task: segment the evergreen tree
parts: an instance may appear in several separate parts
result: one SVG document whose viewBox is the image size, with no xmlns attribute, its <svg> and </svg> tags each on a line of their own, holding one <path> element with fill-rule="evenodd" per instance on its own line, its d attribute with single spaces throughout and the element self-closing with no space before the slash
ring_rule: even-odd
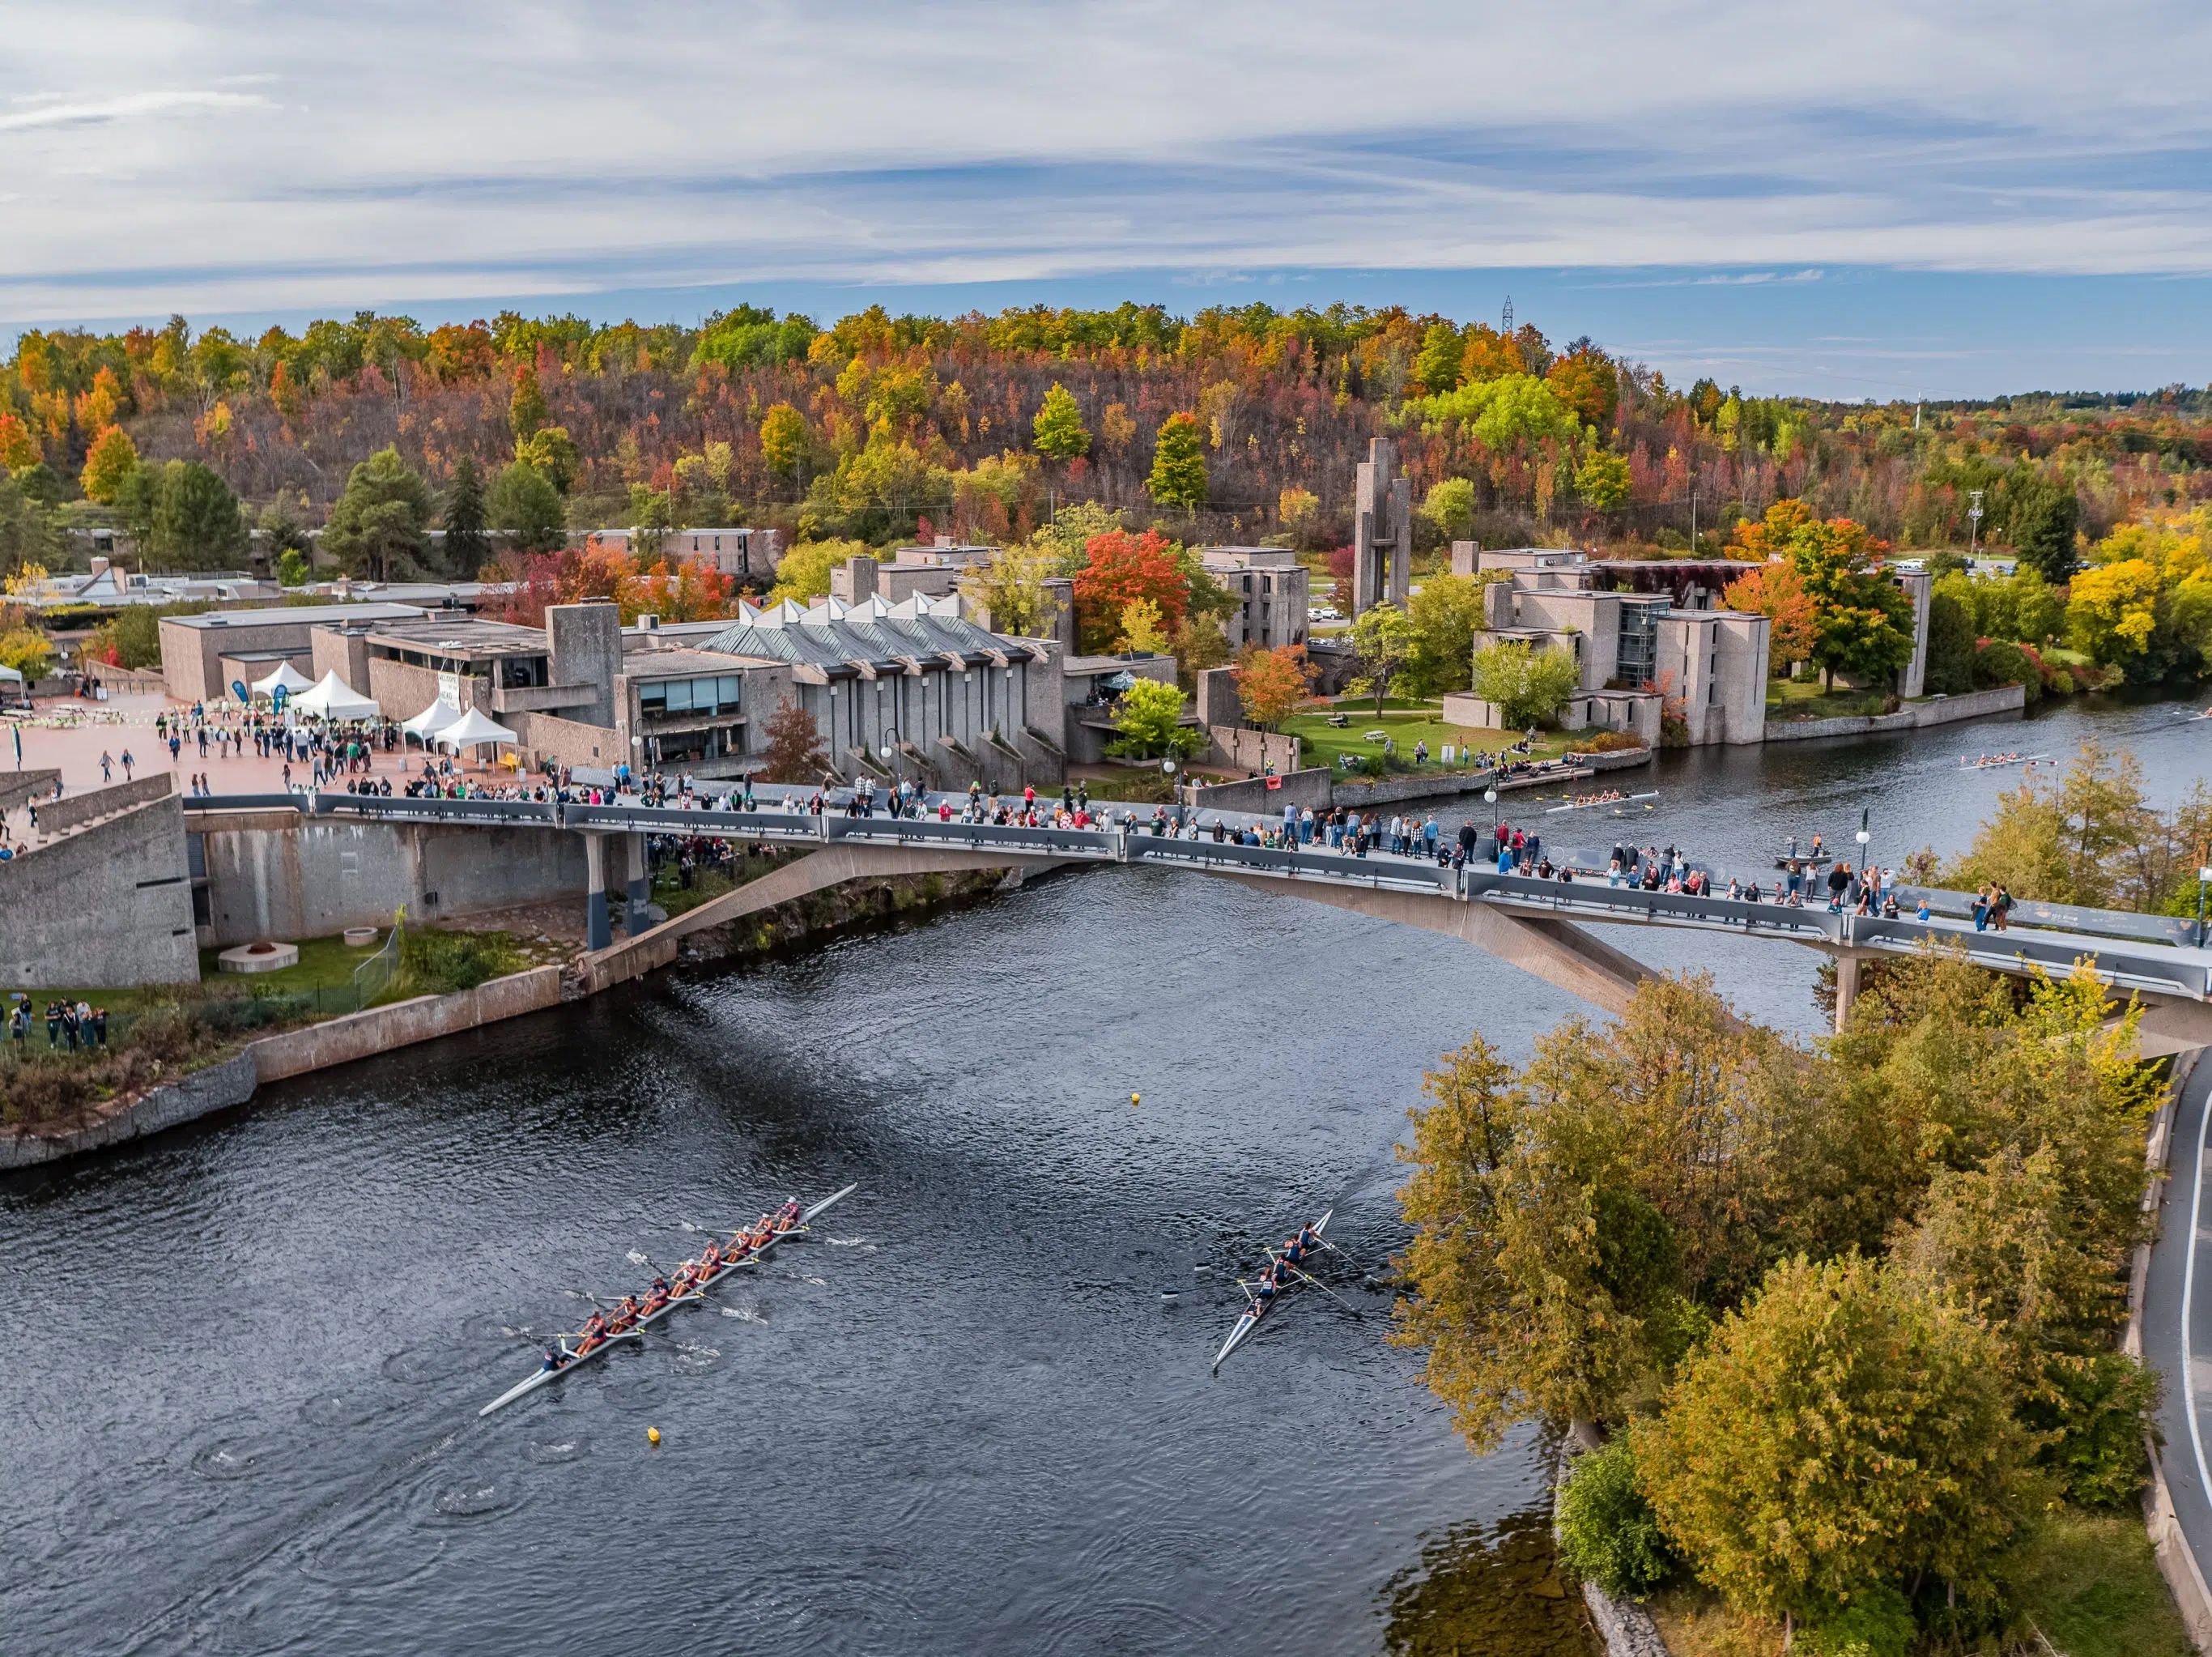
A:
<svg viewBox="0 0 2212 1657">
<path fill-rule="evenodd" d="M 456 462 L 442 512 L 441 527 L 446 532 L 444 561 L 449 571 L 464 577 L 474 575 L 491 556 L 491 540 L 486 532 L 488 524 L 485 488 L 482 470 L 473 457 L 464 455 Z"/>
<path fill-rule="evenodd" d="M 222 568 L 236 562 L 245 545 L 246 533 L 237 499 L 222 477 L 199 461 L 170 460 L 161 470 L 151 513 L 150 538 L 155 557 L 167 567 L 183 570 Z"/>
<path fill-rule="evenodd" d="M 526 463 L 515 462 L 506 468 L 494 483 L 488 498 L 488 515 L 491 527 L 501 532 L 510 546 L 521 551 L 548 552 L 558 551 L 566 542 L 565 516 L 560 497 L 552 484 Z"/>
<path fill-rule="evenodd" d="M 1084 423 L 1076 399 L 1060 383 L 1053 384 L 1033 423 L 1034 440 L 1038 451 L 1053 460 L 1063 462 L 1088 454 L 1092 439 Z"/>
<path fill-rule="evenodd" d="M 2013 546 L 2021 562 L 2036 569 L 2046 581 L 2055 585 L 2068 581 L 2075 568 L 2075 539 L 2081 515 L 2079 498 L 2072 484 L 2056 473 L 2043 473 L 2010 481 L 2008 487 L 2009 522 L 2008 527 Z"/>
<path fill-rule="evenodd" d="M 333 507 L 325 533 L 324 547 L 350 572 L 381 581 L 419 575 L 428 546 L 427 530 L 431 515 L 429 493 L 422 478 L 405 464 L 394 447 L 388 447 L 353 467 L 344 492 Z"/>
<path fill-rule="evenodd" d="M 1146 488 L 1153 501 L 1164 506 L 1194 509 L 1205 503 L 1209 485 L 1200 428 L 1194 417 L 1186 411 L 1171 415 L 1158 429 L 1155 454 Z"/>
</svg>

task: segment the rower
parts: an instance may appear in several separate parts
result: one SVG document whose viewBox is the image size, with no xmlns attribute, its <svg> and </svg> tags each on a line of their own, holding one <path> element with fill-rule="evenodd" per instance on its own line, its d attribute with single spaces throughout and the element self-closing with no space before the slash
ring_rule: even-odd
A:
<svg viewBox="0 0 2212 1657">
<path fill-rule="evenodd" d="M 801 1205 L 797 1198 L 790 1197 L 778 1216 L 778 1231 L 787 1230 L 798 1221 L 802 1211 Z"/>
<path fill-rule="evenodd" d="M 635 1295 L 626 1294 L 616 1308 L 614 1315 L 609 1321 L 610 1331 L 618 1331 L 628 1328 L 636 1321 L 641 1313 L 641 1309 Z"/>
<path fill-rule="evenodd" d="M 670 1286 L 665 1277 L 656 1276 L 646 1298 L 645 1306 L 648 1313 L 667 1305 L 671 1294 Z"/>
<path fill-rule="evenodd" d="M 1309 1251 L 1320 1246 L 1321 1240 L 1310 1224 L 1302 1227 L 1297 1240 L 1298 1244 Z"/>
</svg>

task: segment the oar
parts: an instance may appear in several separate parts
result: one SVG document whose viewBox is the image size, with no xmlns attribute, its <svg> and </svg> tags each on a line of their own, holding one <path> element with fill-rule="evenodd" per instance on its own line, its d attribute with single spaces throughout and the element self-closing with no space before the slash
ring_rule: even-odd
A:
<svg viewBox="0 0 2212 1657">
<path fill-rule="evenodd" d="M 1285 1263 L 1291 1272 L 1303 1281 L 1320 1289 L 1343 1306 L 1357 1318 L 1364 1318 L 1364 1313 L 1326 1285 L 1322 1283 L 1294 1265 Z"/>
</svg>

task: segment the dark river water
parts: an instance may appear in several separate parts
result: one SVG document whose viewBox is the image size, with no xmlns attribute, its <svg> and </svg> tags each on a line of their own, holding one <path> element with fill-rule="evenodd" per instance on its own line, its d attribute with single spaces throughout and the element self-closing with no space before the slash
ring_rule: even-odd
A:
<svg viewBox="0 0 2212 1657">
<path fill-rule="evenodd" d="M 1384 1345 L 1388 1295 L 1362 1281 L 1398 1246 L 1394 1147 L 1427 1064 L 1478 1029 L 1516 1056 L 1577 1007 L 1565 994 L 1449 940 L 1196 876 L 1118 868 L 1060 877 L 896 931 L 844 938 L 757 969 L 678 972 L 593 1002 L 267 1090 L 247 1110 L 0 1189 L 1 1651 L 7 1653 L 1582 1653 L 1577 1604 L 1551 1575 L 1542 1520 L 1547 1456 L 1531 1433 L 1479 1459 L 1456 1441 L 1407 1354 Z M 1844 841 L 1871 805 L 1876 858 L 1958 847 L 2015 772 L 1960 773 L 1959 755 L 2006 746 L 2068 757 L 2085 734 L 2133 746 L 2162 798 L 2203 776 L 2212 737 L 2169 704 L 2098 708 L 1901 739 L 1668 757 L 1635 832 L 1749 871 L 1789 832 Z M 477 1409 L 533 1367 L 523 1331 L 574 1328 L 582 1291 L 618 1293 L 697 1246 L 696 1231 L 858 1180 L 817 1240 L 787 1250 L 741 1286 L 488 1421 Z M 1655 966 L 1711 967 L 1751 1015 L 1810 1033 L 1815 955 L 1781 944 L 1620 929 L 1611 939 Z M 1331 1207 L 1345 1306 L 1306 1290 L 1221 1371 L 1207 1374 L 1261 1242 Z M 1600 852 L 1626 824 L 1584 819 L 1552 840 Z"/>
</svg>

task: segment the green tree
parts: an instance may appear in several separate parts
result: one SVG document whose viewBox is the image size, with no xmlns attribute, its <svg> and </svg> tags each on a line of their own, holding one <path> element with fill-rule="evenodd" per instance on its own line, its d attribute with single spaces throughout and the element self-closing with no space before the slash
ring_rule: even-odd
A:
<svg viewBox="0 0 2212 1657">
<path fill-rule="evenodd" d="M 1462 385 L 1449 392 L 1409 401 L 1406 411 L 1419 419 L 1425 432 L 1437 436 L 1453 424 L 1461 426 L 1492 451 L 1502 453 L 1547 438 L 1571 442 L 1581 434 L 1576 417 L 1544 381 L 1522 373 Z"/>
<path fill-rule="evenodd" d="M 1472 479 L 1462 477 L 1444 478 L 1431 487 L 1419 510 L 1434 526 L 1442 539 L 1450 541 L 1468 539 L 1472 534 L 1476 490 Z"/>
<path fill-rule="evenodd" d="M 557 494 L 567 495 L 581 469 L 581 454 L 565 427 L 549 425 L 538 429 L 526 440 L 517 443 L 515 460 L 529 466 L 551 484 Z"/>
<path fill-rule="evenodd" d="M 759 440 L 763 459 L 770 472 L 776 476 L 795 478 L 807 457 L 810 441 L 809 430 L 804 416 L 789 402 L 777 402 L 764 412 L 759 429 Z"/>
<path fill-rule="evenodd" d="M 1115 644 L 1118 652 L 1144 655 L 1166 655 L 1171 653 L 1172 640 L 1163 622 L 1159 604 L 1150 599 L 1135 599 L 1122 606 L 1120 619 L 1120 634 Z"/>
<path fill-rule="evenodd" d="M 507 466 L 494 481 L 486 503 L 489 526 L 501 532 L 510 547 L 524 552 L 557 552 L 566 543 L 566 522 L 561 499 L 552 484 L 526 463 L 517 461 Z"/>
<path fill-rule="evenodd" d="M 2055 585 L 2067 582 L 2076 566 L 2075 543 L 2081 519 L 2080 500 L 2072 483 L 2056 472 L 2029 472 L 2025 478 L 2017 472 L 2006 481 L 2007 530 L 2014 551 L 2023 564 L 2035 570 L 2045 581 Z"/>
<path fill-rule="evenodd" d="M 178 460 L 163 466 L 152 514 L 151 539 L 155 558 L 168 569 L 219 569 L 236 562 L 245 545 L 246 533 L 238 501 L 222 478 L 201 462 Z"/>
<path fill-rule="evenodd" d="M 1931 694 L 1958 694 L 1972 689 L 1972 672 L 1976 638 L 1970 613 L 1954 595 L 1942 589 L 1940 582 L 1930 600 L 1924 689 Z"/>
<path fill-rule="evenodd" d="M 1162 506 L 1193 510 L 1205 503 L 1209 484 L 1200 429 L 1195 417 L 1187 412 L 1172 414 L 1158 429 L 1155 454 L 1146 487 L 1151 497 Z"/>
<path fill-rule="evenodd" d="M 833 570 L 859 555 L 872 555 L 874 550 L 866 543 L 855 540 L 825 539 L 800 542 L 784 555 L 777 564 L 775 584 L 768 596 L 772 602 L 788 598 L 805 602 L 830 594 Z"/>
<path fill-rule="evenodd" d="M 535 371 L 527 366 L 516 369 L 508 411 L 511 430 L 518 448 L 548 423 L 550 412 Z"/>
<path fill-rule="evenodd" d="M 1348 635 L 1363 673 L 1364 693 L 1372 693 L 1378 714 L 1392 682 L 1411 658 L 1414 642 L 1412 626 L 1406 612 L 1389 604 L 1377 604 L 1357 617 Z"/>
<path fill-rule="evenodd" d="M 463 455 L 456 460 L 443 505 L 440 526 L 445 530 L 444 561 L 449 572 L 465 578 L 475 575 L 490 559 L 492 551 L 484 479 L 481 467 L 472 456 Z"/>
<path fill-rule="evenodd" d="M 1034 442 L 1038 451 L 1054 460 L 1066 461 L 1088 454 L 1092 442 L 1074 396 L 1057 381 L 1050 388 L 1033 423 Z"/>
<path fill-rule="evenodd" d="M 1639 1596 L 1666 1581 L 1680 1563 L 1638 1485 L 1633 1447 L 1626 1435 L 1620 1435 L 1600 1450 L 1577 1456 L 1559 1495 L 1557 1513 L 1560 1562 L 1571 1572 L 1616 1596 Z"/>
<path fill-rule="evenodd" d="M 1208 739 L 1202 734 L 1181 723 L 1185 704 L 1184 694 L 1173 684 L 1140 678 L 1122 693 L 1116 705 L 1115 724 L 1119 735 L 1106 745 L 1106 752 L 1114 757 L 1144 758 L 1184 757 L 1205 745 Z"/>
<path fill-rule="evenodd" d="M 1626 458 L 1605 449 L 1593 449 L 1584 457 L 1573 475 L 1577 495 L 1592 510 L 1602 513 L 1613 511 L 1626 503 L 1632 489 L 1632 472 Z"/>
<path fill-rule="evenodd" d="M 112 504 L 125 477 L 138 467 L 140 457 L 130 436 L 118 426 L 111 426 L 100 433 L 89 448 L 80 480 L 87 497 L 104 504 Z"/>
<path fill-rule="evenodd" d="M 313 575 L 307 555 L 296 549 L 287 548 L 280 555 L 276 563 L 276 577 L 280 587 L 289 589 L 306 586 Z"/>
<path fill-rule="evenodd" d="M 1474 694 L 1498 707 L 1503 725 L 1514 730 L 1540 725 L 1555 717 L 1580 685 L 1580 667 L 1571 651 L 1558 648 L 1536 649 L 1533 644 L 1504 641 L 1474 653 L 1470 679 Z"/>
<path fill-rule="evenodd" d="M 960 594 L 989 618 L 989 625 L 998 632 L 1024 637 L 1049 637 L 1062 604 L 1044 582 L 1057 573 L 1058 550 L 1041 537 L 1027 542 L 1001 546 L 988 558 L 969 564 L 960 577 Z"/>
<path fill-rule="evenodd" d="M 1816 1265 L 1802 1259 L 1776 1266 L 1755 1299 L 1721 1324 L 1708 1347 L 1690 1357 L 1659 1418 L 1637 1422 L 1632 1437 L 1642 1484 L 1667 1534 L 1701 1578 L 1741 1608 L 1778 1619 L 1816 1621 L 1876 1590 L 1940 1586 L 1984 1611 L 1996 1602 L 2002 1558 L 2027 1534 L 2038 1502 L 2027 1435 L 2012 1418 L 1995 1343 L 1972 1320 L 1886 1276 L 1874 1262 L 1854 1257 Z"/>
<path fill-rule="evenodd" d="M 47 512 L 27 496 L 12 478 L 0 472 L 0 577 L 6 576 L 28 563 L 49 566 L 60 556 L 60 536 Z"/>
<path fill-rule="evenodd" d="M 119 481 L 112 504 L 118 523 L 132 545 L 143 570 L 153 554 L 154 521 L 161 491 L 162 468 L 143 464 Z"/>
<path fill-rule="evenodd" d="M 1438 321 L 1427 327 L 1414 363 L 1413 378 L 1420 393 L 1432 395 L 1449 391 L 1459 383 L 1464 346 L 1461 332 L 1448 322 Z"/>
<path fill-rule="evenodd" d="M 1470 576 L 1432 575 L 1409 597 L 1407 614 L 1411 638 L 1405 673 L 1413 693 L 1427 698 L 1467 689 L 1470 682 L 1475 633 L 1484 630 L 1484 588 L 1489 584 Z"/>
<path fill-rule="evenodd" d="M 432 503 L 424 479 L 406 464 L 394 446 L 380 450 L 352 468 L 345 490 L 331 509 L 322 545 L 349 572 L 380 582 L 422 575 Z"/>
</svg>

